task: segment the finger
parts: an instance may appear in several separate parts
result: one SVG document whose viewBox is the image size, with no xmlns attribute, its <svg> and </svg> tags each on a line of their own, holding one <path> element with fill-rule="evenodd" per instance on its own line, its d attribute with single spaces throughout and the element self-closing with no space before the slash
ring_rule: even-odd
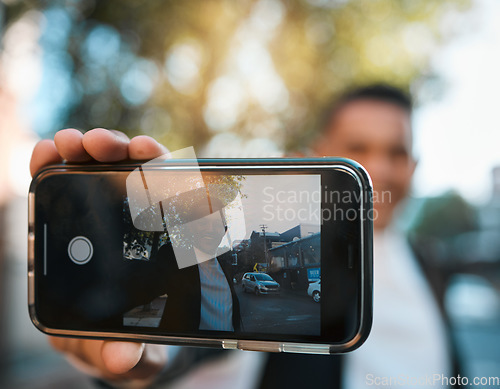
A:
<svg viewBox="0 0 500 389">
<path fill-rule="evenodd" d="M 101 356 L 103 365 L 108 372 L 115 375 L 122 375 L 131 371 L 135 367 L 136 367 L 141 359 L 145 347 L 144 344 L 128 342 L 106 341 L 103 345 L 101 351 Z"/>
<path fill-rule="evenodd" d="M 102 370 L 104 366 L 101 360 L 101 351 L 104 341 L 100 340 L 93 340 L 65 337 L 59 337 L 49 336 L 49 341 L 53 348 L 60 352 L 78 359 L 82 362 L 89 364 Z"/>
<path fill-rule="evenodd" d="M 151 137 L 142 135 L 143 136 L 136 136 L 130 140 L 129 149 L 129 158 L 137 160 L 147 160 L 155 158 L 160 156 L 168 152 L 167 148 L 159 143 Z"/>
<path fill-rule="evenodd" d="M 58 152 L 56 146 L 52 140 L 42 140 L 36 144 L 34 149 L 32 155 L 30 163 L 30 170 L 32 177 L 39 170 L 43 167 L 52 164 L 62 163 L 62 158 Z"/>
<path fill-rule="evenodd" d="M 54 349 L 64 354 L 70 363 L 79 370 L 90 376 L 98 378 L 107 378 L 113 376 L 106 371 L 101 356 L 101 352 L 104 341 L 100 340 L 87 340 L 75 338 L 67 338 L 49 337 L 49 341 Z"/>
<path fill-rule="evenodd" d="M 107 130 L 102 128 L 97 128 L 87 132 L 83 135 L 82 142 L 84 148 L 89 155 L 99 162 L 115 162 L 127 159 L 128 157 L 128 140 L 123 137 L 116 134 L 116 132 Z"/>
<path fill-rule="evenodd" d="M 73 365 L 82 371 L 97 377 L 109 379 L 127 378 L 124 374 L 128 373 L 138 364 L 142 357 L 144 348 L 143 344 L 136 343 L 97 340 L 73 338 L 49 337 L 49 341 L 54 349 L 66 355 Z"/>
<path fill-rule="evenodd" d="M 88 373 L 109 380 L 115 380 L 149 378 L 154 374 L 160 371 L 163 366 L 156 366 L 156 369 L 146 369 L 142 366 L 152 364 L 140 361 L 144 358 L 145 345 L 141 343 L 113 341 L 89 340 L 81 339 L 71 355 L 78 358 L 75 364 L 75 366 Z M 78 363 L 79 362 L 84 362 L 84 364 Z"/>
<path fill-rule="evenodd" d="M 108 130 L 110 131 L 119 137 L 120 137 L 126 141 L 130 141 L 130 139 L 124 132 L 116 130 Z"/>
<path fill-rule="evenodd" d="M 106 367 L 106 371 L 113 374 L 107 377 L 118 379 L 131 379 L 135 380 L 150 379 L 154 377 L 164 368 L 167 361 L 166 345 L 143 344 L 124 342 L 105 342 L 102 349 L 102 358 Z"/>
<path fill-rule="evenodd" d="M 130 371 L 127 375 L 128 378 L 139 379 L 151 378 L 157 375 L 165 366 L 167 362 L 167 346 L 155 344 L 146 344 L 142 356 L 139 361 Z"/>
<path fill-rule="evenodd" d="M 64 352 L 63 349 L 64 349 L 65 341 L 67 339 L 63 338 L 51 336 L 48 336 L 48 340 L 52 347 L 56 350 L 60 352 Z"/>
<path fill-rule="evenodd" d="M 70 162 L 85 162 L 91 160 L 92 158 L 85 150 L 82 143 L 83 135 L 81 132 L 75 129 L 66 129 L 59 131 L 55 134 L 54 139 L 55 145 L 60 155 L 66 160 Z"/>
</svg>

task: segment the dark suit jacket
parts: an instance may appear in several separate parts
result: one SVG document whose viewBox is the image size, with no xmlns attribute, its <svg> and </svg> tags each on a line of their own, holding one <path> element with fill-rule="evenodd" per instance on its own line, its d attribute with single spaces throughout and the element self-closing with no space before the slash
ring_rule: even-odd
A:
<svg viewBox="0 0 500 389">
<path fill-rule="evenodd" d="M 103 310 L 108 314 L 98 323 L 104 328 L 122 328 L 122 322 L 123 314 L 136 307 L 147 304 L 159 296 L 167 294 L 166 302 L 160 323 L 159 329 L 166 334 L 177 335 L 193 333 L 199 331 L 201 303 L 201 288 L 199 270 L 197 264 L 179 270 L 171 244 L 167 243 L 160 247 L 157 253 L 149 261 L 129 260 L 125 261 L 121 257 L 113 263 L 114 267 L 109 273 L 107 287 L 101 290 Z M 239 331 L 241 321 L 240 316 L 239 301 L 234 289 L 230 267 L 223 261 L 217 258 L 226 278 L 231 293 L 233 306 L 233 315 L 232 320 L 234 331 Z"/>
</svg>

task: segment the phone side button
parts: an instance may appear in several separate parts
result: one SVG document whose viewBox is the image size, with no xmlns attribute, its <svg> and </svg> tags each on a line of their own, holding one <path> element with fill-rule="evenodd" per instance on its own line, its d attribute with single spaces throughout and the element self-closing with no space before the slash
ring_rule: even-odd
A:
<svg viewBox="0 0 500 389">
<path fill-rule="evenodd" d="M 238 343 L 238 348 L 243 350 L 254 351 L 274 352 L 278 352 L 282 351 L 282 344 L 278 342 L 251 341 L 240 340 Z"/>
<path fill-rule="evenodd" d="M 28 273 L 28 305 L 34 305 L 35 301 L 34 290 L 34 274 L 33 270 L 30 270 Z"/>
<path fill-rule="evenodd" d="M 238 347 L 238 341 L 234 340 L 223 340 L 222 343 L 222 347 L 225 349 L 237 349 Z"/>
<path fill-rule="evenodd" d="M 31 271 L 34 269 L 34 249 L 35 237 L 33 232 L 29 232 L 28 235 L 28 270 Z"/>
<path fill-rule="evenodd" d="M 283 352 L 296 353 L 319 354 L 329 355 L 331 352 L 330 345 L 312 344 L 286 344 L 286 342 L 283 346 Z"/>
<path fill-rule="evenodd" d="M 35 209 L 34 211 L 35 205 L 35 196 L 33 192 L 30 192 L 28 196 L 28 228 L 30 229 L 34 228 L 35 219 Z"/>
</svg>

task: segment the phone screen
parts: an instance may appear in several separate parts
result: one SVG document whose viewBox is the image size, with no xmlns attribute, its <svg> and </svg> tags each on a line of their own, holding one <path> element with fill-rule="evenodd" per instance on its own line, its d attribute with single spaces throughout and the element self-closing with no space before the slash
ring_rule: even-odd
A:
<svg viewBox="0 0 500 389">
<path fill-rule="evenodd" d="M 35 308 L 38 321 L 49 328 L 83 331 L 131 333 L 177 336 L 215 337 L 255 340 L 280 340 L 316 342 L 342 342 L 354 335 L 360 325 L 362 233 L 364 195 L 356 178 L 345 169 L 303 168 L 268 168 L 252 169 L 241 166 L 236 169 L 213 169 L 203 166 L 198 176 L 189 170 L 139 170 L 136 178 L 132 180 L 131 171 L 114 171 L 50 172 L 37 183 L 35 201 Z"/>
</svg>

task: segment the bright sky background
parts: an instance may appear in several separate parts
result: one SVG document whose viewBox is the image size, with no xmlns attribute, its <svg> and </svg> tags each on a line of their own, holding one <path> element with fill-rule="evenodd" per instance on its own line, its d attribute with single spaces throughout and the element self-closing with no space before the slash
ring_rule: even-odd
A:
<svg viewBox="0 0 500 389">
<path fill-rule="evenodd" d="M 500 164 L 500 53 L 500 2 L 496 0 L 476 0 L 474 7 L 464 19 L 463 30 L 433 60 L 434 68 L 447 86 L 447 90 L 440 101 L 427 104 L 415 113 L 415 139 L 419 162 L 414 184 L 414 195 L 419 196 L 435 195 L 452 188 L 458 190 L 466 199 L 475 203 L 487 202 L 491 195 L 492 185 L 491 168 Z"/>
<path fill-rule="evenodd" d="M 266 224 L 268 232 L 283 232 L 302 223 L 319 225 L 321 204 L 319 200 L 321 192 L 321 180 L 320 175 L 290 175 L 268 176 L 254 176 L 248 175 L 242 183 L 241 191 L 246 197 L 242 197 L 242 205 L 245 216 L 246 232 L 245 238 L 248 238 L 253 230 L 260 230 L 259 225 Z M 316 192 L 316 196 L 312 192 Z"/>
</svg>

